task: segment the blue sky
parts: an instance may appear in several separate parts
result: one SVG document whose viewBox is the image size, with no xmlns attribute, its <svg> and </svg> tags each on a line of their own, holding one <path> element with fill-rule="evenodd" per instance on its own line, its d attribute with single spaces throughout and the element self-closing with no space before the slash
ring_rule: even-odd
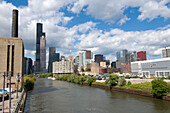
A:
<svg viewBox="0 0 170 113">
<path fill-rule="evenodd" d="M 23 39 L 25 47 L 25 56 L 30 57 L 34 59 L 35 49 L 35 31 L 37 22 L 43 22 L 43 28 L 47 35 L 47 58 L 48 56 L 48 47 L 52 46 L 56 47 L 57 51 L 66 56 L 72 55 L 75 56 L 79 50 L 90 49 L 95 54 L 99 53 L 103 54 L 108 58 L 106 59 L 115 60 L 115 55 L 117 51 L 124 49 L 131 51 L 141 51 L 143 50 L 147 52 L 147 58 L 152 59 L 161 58 L 161 51 L 163 47 L 170 46 L 170 0 L 118 0 L 120 1 L 114 0 L 62 0 L 64 1 L 58 0 L 0 0 L 0 9 L 2 12 L 0 15 L 0 23 L 1 25 L 0 36 L 10 36 L 11 24 L 11 17 L 12 9 L 17 8 L 19 11 L 20 20 L 19 36 Z M 5 18 L 5 22 L 3 21 Z"/>
</svg>

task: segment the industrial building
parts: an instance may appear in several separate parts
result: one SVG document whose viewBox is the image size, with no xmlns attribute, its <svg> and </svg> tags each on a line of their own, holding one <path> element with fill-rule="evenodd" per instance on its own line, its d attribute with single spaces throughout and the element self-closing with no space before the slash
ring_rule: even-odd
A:
<svg viewBox="0 0 170 113">
<path fill-rule="evenodd" d="M 168 77 L 168 76 L 170 73 L 170 58 L 160 58 L 162 59 L 149 60 L 145 61 L 141 61 L 131 62 L 131 71 L 133 75 L 142 75 L 142 76 L 147 78 L 154 77 L 164 77 L 164 78 Z"/>
</svg>

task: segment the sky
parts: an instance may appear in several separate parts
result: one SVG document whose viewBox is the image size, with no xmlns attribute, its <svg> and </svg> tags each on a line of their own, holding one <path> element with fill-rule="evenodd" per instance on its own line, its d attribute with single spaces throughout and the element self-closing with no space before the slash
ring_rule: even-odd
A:
<svg viewBox="0 0 170 113">
<path fill-rule="evenodd" d="M 161 58 L 161 53 L 162 49 L 170 45 L 170 0 L 0 0 L 0 36 L 11 37 L 12 15 L 12 9 L 19 9 L 19 37 L 23 39 L 25 50 L 25 56 L 30 58 L 35 59 L 36 29 L 36 23 L 43 23 L 43 31 L 46 32 L 47 48 L 47 60 L 48 58 L 48 47 L 56 47 L 57 52 L 58 52 L 62 55 L 68 56 L 70 55 L 75 56 L 79 50 L 91 50 L 95 54 L 102 54 L 112 61 L 116 60 L 116 52 L 126 48 L 129 51 L 147 51 L 147 59 L 154 59 Z"/>
</svg>

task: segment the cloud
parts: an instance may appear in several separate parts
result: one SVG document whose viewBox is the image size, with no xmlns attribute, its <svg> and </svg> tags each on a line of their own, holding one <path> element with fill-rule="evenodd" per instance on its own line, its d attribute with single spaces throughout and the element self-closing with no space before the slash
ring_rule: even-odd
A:
<svg viewBox="0 0 170 113">
<path fill-rule="evenodd" d="M 165 47 L 170 45 L 170 38 L 169 40 L 170 33 L 170 29 L 157 30 L 139 31 L 131 31 L 127 32 L 119 29 L 111 29 L 110 31 L 106 32 L 101 31 L 96 29 L 94 29 L 90 31 L 89 34 L 84 35 L 84 34 L 80 36 L 79 41 L 80 39 L 80 43 L 79 43 L 75 46 L 80 49 L 90 49 L 95 53 L 101 53 L 107 55 L 115 55 L 116 52 L 123 49 L 126 49 L 130 51 L 137 51 L 146 50 L 148 55 L 152 56 L 156 56 L 161 54 L 161 48 Z"/>
<path fill-rule="evenodd" d="M 152 56 L 160 54 L 160 48 L 170 45 L 170 38 L 169 40 L 170 32 L 170 25 L 154 30 L 142 31 L 131 31 L 127 32 L 123 30 L 119 29 L 110 29 L 109 31 L 105 31 L 97 28 L 98 23 L 90 21 L 67 28 L 65 25 L 73 19 L 75 18 L 71 16 L 66 16 L 65 13 L 60 11 L 60 9 L 67 7 L 68 10 L 78 14 L 83 11 L 88 15 L 90 15 L 97 19 L 100 19 L 104 21 L 109 23 L 113 23 L 118 20 L 118 24 L 122 25 L 123 24 L 130 20 L 123 12 L 129 7 L 139 7 L 139 11 L 142 13 L 137 18 L 142 21 L 146 19 L 150 19 L 151 20 L 160 16 L 165 18 L 169 18 L 169 8 L 164 4 L 168 4 L 168 0 L 134 0 L 118 0 L 120 1 L 112 0 L 55 0 L 28 0 L 28 6 L 17 7 L 19 11 L 19 36 L 23 39 L 24 43 L 26 56 L 35 54 L 36 30 L 36 22 L 43 22 L 43 31 L 46 32 L 47 51 L 48 51 L 48 47 L 52 46 L 56 47 L 57 51 L 66 56 L 72 55 L 74 56 L 76 52 L 83 49 L 87 49 L 92 50 L 95 54 L 100 53 L 106 55 L 110 58 L 115 55 L 116 51 L 123 49 L 134 50 L 138 51 L 142 50 L 146 50 L 148 54 Z M 1 27 L 0 32 L 0 36 L 10 36 L 11 32 L 12 14 L 12 9 L 16 8 L 10 3 L 3 1 L 0 4 L 0 11 L 1 9 L 0 17 L 0 21 Z M 155 5 L 154 7 L 150 7 L 151 5 Z"/>
<path fill-rule="evenodd" d="M 149 20 L 150 21 L 158 17 L 158 16 L 162 17 L 166 18 L 164 19 L 170 18 L 170 8 L 169 8 L 164 4 L 168 4 L 166 3 L 170 2 L 169 0 L 163 0 L 161 1 L 149 1 L 144 4 L 143 3 L 143 7 L 142 5 L 139 10 L 141 13 L 142 14 L 138 16 L 138 19 L 143 21 L 144 20 L 148 18 Z"/>
<path fill-rule="evenodd" d="M 162 17 L 166 19 L 170 17 L 170 9 L 166 4 L 170 2 L 169 0 L 118 0 L 120 1 L 114 0 L 77 0 L 77 1 L 73 3 L 72 7 L 69 6 L 68 10 L 78 14 L 82 11 L 85 11 L 87 15 L 91 15 L 92 16 L 96 19 L 99 19 L 109 23 L 113 23 L 117 21 L 118 19 L 120 25 L 126 22 L 126 21 L 130 19 L 125 16 L 127 15 L 124 15 L 124 11 L 129 7 L 135 7 L 139 8 L 139 12 L 141 12 L 141 13 L 138 17 L 138 19 L 142 21 L 146 19 L 149 19 L 150 21 L 158 17 L 158 16 Z"/>
<path fill-rule="evenodd" d="M 121 18 L 118 23 L 118 24 L 123 25 L 121 24 L 127 23 L 125 22 L 130 20 L 130 18 L 128 18 L 125 14 L 124 18 Z"/>
</svg>

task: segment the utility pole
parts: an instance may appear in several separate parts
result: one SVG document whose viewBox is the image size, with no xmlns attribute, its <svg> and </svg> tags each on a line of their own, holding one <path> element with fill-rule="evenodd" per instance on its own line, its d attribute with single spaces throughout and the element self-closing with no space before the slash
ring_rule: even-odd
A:
<svg viewBox="0 0 170 113">
<path fill-rule="evenodd" d="M 3 100 L 2 107 L 2 113 L 4 113 L 4 104 L 5 98 L 4 100 L 5 92 L 5 75 L 6 73 L 4 71 L 3 80 L 3 97 L 2 102 Z"/>
<path fill-rule="evenodd" d="M 16 98 L 18 98 L 18 91 L 19 79 L 19 74 L 18 72 L 17 79 L 17 87 L 16 94 L 17 92 Z"/>
<path fill-rule="evenodd" d="M 11 73 L 8 72 L 8 76 L 9 84 L 9 113 L 11 113 Z"/>
</svg>

